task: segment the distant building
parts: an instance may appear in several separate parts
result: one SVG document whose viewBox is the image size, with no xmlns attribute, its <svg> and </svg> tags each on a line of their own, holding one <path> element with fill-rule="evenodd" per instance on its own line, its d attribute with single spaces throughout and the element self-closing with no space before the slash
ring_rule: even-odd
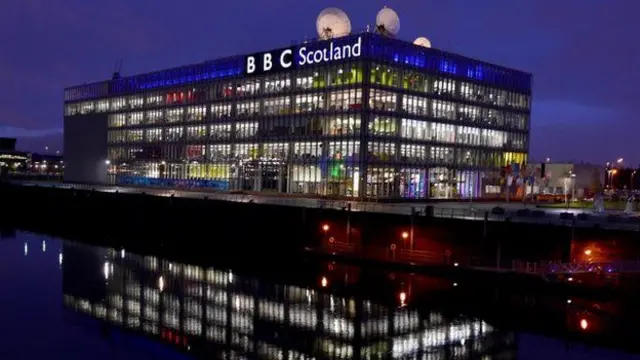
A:
<svg viewBox="0 0 640 360">
<path fill-rule="evenodd" d="M 11 172 L 24 170 L 29 159 L 29 154 L 25 152 L 15 151 L 16 143 L 16 138 L 0 138 L 0 175 L 4 175 Z"/>
<path fill-rule="evenodd" d="M 0 174 L 4 175 L 11 174 L 31 174 L 62 175 L 64 167 L 63 157 L 59 155 L 55 155 L 32 153 L 15 150 L 16 142 L 16 138 L 0 138 Z"/>
<path fill-rule="evenodd" d="M 603 189 L 605 182 L 605 170 L 602 165 L 583 163 L 545 163 L 544 167 L 545 175 L 542 179 L 536 178 L 537 186 L 534 186 L 534 192 L 538 191 L 541 193 L 574 195 L 579 198 L 590 194 L 599 189 Z M 537 168 L 542 169 L 542 165 L 538 163 Z"/>
<path fill-rule="evenodd" d="M 0 137 L 0 151 L 15 151 L 16 139 L 14 138 L 6 138 Z"/>
</svg>

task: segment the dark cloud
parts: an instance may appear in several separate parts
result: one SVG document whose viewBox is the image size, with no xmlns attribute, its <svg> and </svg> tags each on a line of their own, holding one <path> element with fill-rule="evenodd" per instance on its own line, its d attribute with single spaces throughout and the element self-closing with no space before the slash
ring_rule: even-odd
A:
<svg viewBox="0 0 640 360">
<path fill-rule="evenodd" d="M 428 36 L 436 47 L 534 73 L 534 96 L 531 149 L 535 157 L 571 158 L 602 161 L 613 155 L 634 158 L 634 141 L 615 141 L 613 136 L 640 133 L 640 125 L 635 120 L 636 84 L 640 83 L 640 71 L 635 70 L 640 61 L 640 52 L 635 38 L 640 31 L 640 26 L 634 17 L 640 11 L 640 2 L 623 0 L 593 1 L 564 0 L 560 1 L 511 0 L 385 1 L 374 0 L 366 2 L 355 1 L 338 4 L 350 15 L 354 29 L 361 29 L 374 22 L 376 11 L 384 5 L 392 6 L 401 16 L 401 37 L 410 40 L 421 35 Z M 325 6 L 335 6 L 335 2 L 287 0 L 181 1 L 157 0 L 153 2 L 114 0 L 107 2 L 91 2 L 83 0 L 10 0 L 0 13 L 0 33 L 5 51 L 0 56 L 0 78 L 5 83 L 0 92 L 0 118 L 3 124 L 18 127 L 53 129 L 61 127 L 62 117 L 61 93 L 65 86 L 108 78 L 117 59 L 123 58 L 125 73 L 137 73 L 225 56 L 282 46 L 315 34 L 315 16 Z"/>
</svg>

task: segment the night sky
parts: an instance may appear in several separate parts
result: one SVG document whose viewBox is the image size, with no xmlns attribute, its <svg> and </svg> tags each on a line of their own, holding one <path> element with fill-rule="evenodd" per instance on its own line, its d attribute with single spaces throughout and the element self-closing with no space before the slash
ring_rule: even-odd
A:
<svg viewBox="0 0 640 360">
<path fill-rule="evenodd" d="M 384 5 L 394 8 L 401 18 L 400 38 L 411 41 L 418 36 L 428 36 L 434 47 L 533 73 L 534 77 L 531 150 L 533 159 L 603 162 L 623 156 L 628 164 L 640 164 L 635 138 L 640 131 L 640 123 L 633 112 L 638 96 L 634 91 L 640 85 L 640 49 L 638 45 L 640 1 L 624 0 L 599 1 L 563 0 L 493 0 L 483 1 L 465 0 L 429 1 L 407 0 L 332 1 L 318 0 L 148 1 L 112 0 L 104 2 L 80 0 L 7 0 L 0 14 L 0 81 L 0 136 L 17 136 L 21 149 L 37 151 L 62 149 L 62 93 L 63 87 L 110 78 L 116 59 L 124 58 L 123 75 L 131 75 L 233 55 L 286 46 L 292 41 L 315 36 L 315 17 L 325 7 L 338 6 L 349 14 L 355 31 L 375 22 L 375 14 Z"/>
</svg>

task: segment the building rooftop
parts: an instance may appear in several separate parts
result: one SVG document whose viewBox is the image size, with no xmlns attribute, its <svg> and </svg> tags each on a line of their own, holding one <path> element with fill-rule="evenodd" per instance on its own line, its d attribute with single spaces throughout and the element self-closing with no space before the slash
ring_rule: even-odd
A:
<svg viewBox="0 0 640 360">
<path fill-rule="evenodd" d="M 312 50 L 324 47 L 333 41 L 337 45 L 344 45 L 362 36 L 362 51 L 361 58 L 399 64 L 406 67 L 482 83 L 523 93 L 531 93 L 532 74 L 492 64 L 436 49 L 418 46 L 406 41 L 387 37 L 369 32 L 365 32 L 329 40 L 321 40 L 304 42 L 289 48 L 304 46 Z M 153 72 L 65 88 L 64 93 L 64 101 L 77 101 L 110 96 L 125 95 L 152 89 L 159 89 L 214 80 L 238 77 L 244 74 L 245 60 L 248 54 L 244 54 Z"/>
</svg>

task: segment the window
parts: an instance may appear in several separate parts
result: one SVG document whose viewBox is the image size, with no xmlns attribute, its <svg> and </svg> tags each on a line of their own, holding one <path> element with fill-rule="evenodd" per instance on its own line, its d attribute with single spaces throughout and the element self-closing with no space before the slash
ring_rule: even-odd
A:
<svg viewBox="0 0 640 360">
<path fill-rule="evenodd" d="M 418 120 L 402 119 L 401 124 L 401 137 L 410 139 L 421 140 L 429 140 L 429 123 L 422 121 Z"/>
<path fill-rule="evenodd" d="M 213 119 L 220 119 L 227 118 L 231 116 L 231 105 L 229 104 L 215 104 L 211 106 L 211 115 Z"/>
<path fill-rule="evenodd" d="M 316 94 L 305 94 L 296 96 L 295 101 L 295 113 L 307 112 L 311 112 L 320 110 L 324 109 L 324 96 Z"/>
<path fill-rule="evenodd" d="M 148 142 L 159 142 L 163 140 L 162 132 L 162 128 L 155 128 L 153 129 L 146 129 L 145 132 L 145 140 Z"/>
<path fill-rule="evenodd" d="M 452 102 L 437 100 L 432 101 L 433 113 L 433 117 L 438 118 L 449 120 L 456 120 L 456 105 Z"/>
<path fill-rule="evenodd" d="M 369 123 L 369 131 L 372 135 L 387 136 L 395 136 L 397 128 L 395 119 L 388 117 L 384 117 L 376 116 L 373 121 Z"/>
<path fill-rule="evenodd" d="M 237 159 L 245 161 L 257 159 L 259 155 L 259 148 L 258 144 L 235 144 L 235 155 Z"/>
<path fill-rule="evenodd" d="M 218 124 L 216 125 L 210 125 L 210 139 L 217 140 L 230 139 L 231 137 L 231 133 L 232 125 L 230 124 Z"/>
<path fill-rule="evenodd" d="M 455 136 L 456 130 L 454 125 L 449 124 L 435 123 L 431 123 L 431 128 L 429 132 L 430 134 L 431 140 L 442 142 L 451 143 L 455 142 Z"/>
<path fill-rule="evenodd" d="M 413 114 L 420 116 L 428 116 L 428 109 L 429 105 L 428 103 L 428 99 L 421 97 L 405 95 L 402 100 L 402 110 L 408 113 Z"/>
<path fill-rule="evenodd" d="M 237 117 L 241 118 L 244 117 L 249 117 L 259 115 L 260 111 L 260 106 L 258 101 L 252 101 L 250 102 L 242 102 L 237 104 Z"/>
<path fill-rule="evenodd" d="M 236 138 L 242 139 L 246 138 L 250 138 L 256 136 L 258 131 L 258 122 L 247 122 L 243 123 L 237 123 L 236 126 Z M 213 132 L 212 130 L 212 134 L 213 136 Z"/>
<path fill-rule="evenodd" d="M 147 124 L 151 124 L 160 123 L 162 120 L 163 115 L 163 111 L 161 110 L 150 110 L 145 112 L 146 118 L 146 122 Z"/>
<path fill-rule="evenodd" d="M 178 141 L 183 139 L 183 128 L 181 127 L 172 127 L 166 129 L 166 140 L 171 141 Z"/>
<path fill-rule="evenodd" d="M 396 144 L 391 142 L 368 142 L 368 155 L 370 161 L 390 161 L 395 160 L 396 148 Z"/>
<path fill-rule="evenodd" d="M 428 87 L 428 83 L 427 76 L 424 74 L 407 70 L 406 69 L 404 74 L 402 87 L 409 90 L 423 92 L 427 92 L 429 91 Z"/>
<path fill-rule="evenodd" d="M 122 127 L 126 125 L 126 115 L 124 114 L 111 114 L 113 115 L 109 115 L 108 119 L 109 127 Z"/>
<path fill-rule="evenodd" d="M 339 135 L 352 135 L 359 134 L 361 124 L 361 120 L 359 116 L 337 116 L 335 117 L 331 117 L 329 121 L 329 134 L 338 136 Z"/>
<path fill-rule="evenodd" d="M 203 121 L 206 117 L 206 106 L 191 106 L 187 108 L 187 121 L 192 122 L 199 121 Z"/>
<path fill-rule="evenodd" d="M 408 144 L 401 144 L 400 149 L 400 153 L 401 161 L 405 162 L 414 163 L 422 163 L 426 161 L 426 146 L 422 145 Z"/>
<path fill-rule="evenodd" d="M 231 151 L 231 145 L 227 144 L 219 144 L 215 145 L 209 145 L 209 159 L 213 161 L 225 161 L 230 159 Z"/>
<path fill-rule="evenodd" d="M 187 139 L 190 140 L 197 140 L 205 138 L 207 136 L 206 127 L 204 126 L 189 126 L 191 127 L 187 127 Z"/>
<path fill-rule="evenodd" d="M 99 112 L 105 112 L 109 111 L 109 100 L 105 99 L 104 100 L 100 100 L 96 102 L 96 111 Z"/>
<path fill-rule="evenodd" d="M 431 163 L 438 164 L 453 164 L 454 160 L 454 153 L 453 148 L 445 147 L 432 147 L 430 151 L 430 155 Z"/>
<path fill-rule="evenodd" d="M 259 80 L 246 80 L 239 83 L 236 88 L 236 93 L 238 97 L 249 96 L 257 95 L 260 90 L 260 84 Z"/>
<path fill-rule="evenodd" d="M 143 130 L 127 130 L 127 142 L 139 142 L 143 140 Z"/>
<path fill-rule="evenodd" d="M 266 159 L 273 160 L 286 160 L 288 157 L 288 143 L 264 143 L 264 149 L 263 154 Z"/>
<path fill-rule="evenodd" d="M 444 97 L 451 97 L 455 96 L 456 87 L 455 80 L 447 78 L 438 78 L 434 83 L 434 93 Z"/>
<path fill-rule="evenodd" d="M 322 154 L 322 143 L 318 142 L 305 142 L 301 143 L 294 143 L 294 160 L 303 162 L 312 163 L 316 163 Z"/>
<path fill-rule="evenodd" d="M 142 112 L 133 112 L 128 115 L 127 120 L 129 126 L 134 126 L 142 124 L 144 119 L 144 113 Z"/>
<path fill-rule="evenodd" d="M 296 87 L 299 89 L 303 89 L 322 88 L 326 86 L 326 74 L 324 70 L 313 70 L 311 71 L 305 71 L 300 73 L 296 78 Z"/>
<path fill-rule="evenodd" d="M 398 86 L 398 70 L 390 66 L 386 65 L 376 65 L 371 68 L 370 82 L 373 84 L 379 84 L 379 85 L 395 87 Z"/>
<path fill-rule="evenodd" d="M 361 109 L 362 105 L 362 91 L 359 89 L 353 89 L 349 90 L 346 90 L 329 93 L 329 102 L 328 106 L 330 111 L 341 111 L 354 110 Z"/>
<path fill-rule="evenodd" d="M 175 109 L 168 109 L 166 114 L 166 119 L 168 123 L 171 123 L 182 122 L 184 114 L 184 108 L 177 108 Z"/>
<path fill-rule="evenodd" d="M 277 115 L 286 114 L 290 113 L 290 97 L 278 97 L 280 98 L 264 99 L 264 115 Z"/>
<path fill-rule="evenodd" d="M 370 105 L 371 109 L 381 111 L 395 111 L 397 107 L 397 96 L 395 93 L 387 91 L 376 89 L 370 89 Z"/>
<path fill-rule="evenodd" d="M 271 94 L 278 93 L 290 90 L 291 84 L 290 73 L 280 74 L 274 76 L 270 76 L 264 79 L 264 92 L 267 94 Z"/>
</svg>

